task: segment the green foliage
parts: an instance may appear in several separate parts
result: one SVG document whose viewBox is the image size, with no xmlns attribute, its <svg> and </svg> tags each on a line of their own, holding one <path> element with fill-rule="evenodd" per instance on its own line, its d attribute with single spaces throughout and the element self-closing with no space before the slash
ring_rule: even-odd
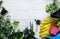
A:
<svg viewBox="0 0 60 39">
<path fill-rule="evenodd" d="M 23 32 L 24 35 L 23 39 L 38 39 L 34 37 L 35 33 L 34 34 L 33 30 L 26 28 Z"/>
<path fill-rule="evenodd" d="M 20 39 L 20 35 L 22 38 L 22 35 L 19 34 L 23 34 L 22 33 L 18 31 L 16 32 L 15 33 L 15 28 L 13 27 L 18 26 L 19 22 L 17 21 L 12 22 L 14 23 L 11 22 L 9 16 L 7 16 L 5 17 L 0 14 L 0 35 L 3 36 L 1 35 L 8 37 L 8 39 L 10 38 L 13 39 L 10 37 L 14 37 L 12 38 L 15 39 L 19 37 Z"/>
<path fill-rule="evenodd" d="M 19 22 L 15 20 L 13 23 L 15 26 L 18 26 Z"/>
<path fill-rule="evenodd" d="M 48 5 L 46 5 L 46 12 L 48 13 L 52 13 L 56 12 L 59 8 L 57 7 L 56 2 L 58 0 L 53 0 L 53 3 Z"/>
<path fill-rule="evenodd" d="M 57 11 L 58 10 L 57 6 L 53 4 L 50 4 L 46 6 L 46 12 L 51 13 L 53 13 Z"/>
<path fill-rule="evenodd" d="M 35 33 L 33 32 L 33 30 L 27 28 L 22 32 L 20 30 L 17 30 L 17 32 L 15 32 L 16 27 L 19 25 L 19 21 L 16 21 L 15 19 L 13 23 L 10 21 L 10 16 L 6 16 L 5 18 L 3 15 L 0 14 L 0 36 L 1 36 L 1 38 L 0 39 L 2 39 L 3 37 L 7 37 L 8 39 L 38 39 L 34 37 Z M 2 3 L 2 0 L 0 0 L 0 7 Z M 4 36 L 2 37 L 2 36 Z M 4 12 L 4 11 L 3 11 Z M 4 14 L 4 13 L 3 13 Z M 5 38 L 4 39 L 5 39 Z"/>
<path fill-rule="evenodd" d="M 56 3 L 57 0 L 53 0 L 53 3 Z"/>
<path fill-rule="evenodd" d="M 0 14 L 0 36 L 2 36 L 2 35 L 8 38 L 9 39 L 38 39 L 34 37 L 36 36 L 34 36 L 35 34 L 33 31 L 33 30 L 27 28 L 22 32 L 19 30 L 18 29 L 16 33 L 15 30 L 16 28 L 14 27 L 18 26 L 19 23 L 20 22 L 15 20 L 13 23 L 11 22 L 9 17 L 11 16 L 7 16 L 5 17 Z"/>
<path fill-rule="evenodd" d="M 2 4 L 2 0 L 0 0 L 0 6 Z"/>
<path fill-rule="evenodd" d="M 0 13 L 0 20 L 4 18 L 3 17 Z"/>
<path fill-rule="evenodd" d="M 11 39 L 23 39 L 23 32 L 14 32 L 14 33 L 7 38 Z"/>
</svg>

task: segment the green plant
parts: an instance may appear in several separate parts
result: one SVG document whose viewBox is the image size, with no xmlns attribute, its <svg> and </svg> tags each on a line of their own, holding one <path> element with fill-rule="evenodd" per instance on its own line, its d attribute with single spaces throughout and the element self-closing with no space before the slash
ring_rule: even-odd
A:
<svg viewBox="0 0 60 39">
<path fill-rule="evenodd" d="M 58 0 L 53 0 L 54 5 L 57 1 Z"/>
<path fill-rule="evenodd" d="M 15 20 L 14 23 L 13 21 L 14 26 L 18 26 L 19 22 Z"/>
<path fill-rule="evenodd" d="M 53 0 L 53 3 L 48 5 L 46 5 L 46 12 L 50 13 L 54 13 L 55 12 L 59 9 L 56 4 L 56 1 L 58 0 Z"/>
<path fill-rule="evenodd" d="M 16 29 L 15 26 L 18 26 L 19 22 L 20 21 L 15 21 L 15 19 L 13 23 L 11 22 L 9 17 L 11 16 L 8 16 L 4 17 L 4 16 L 0 14 L 0 36 L 4 36 L 8 38 L 9 39 L 22 39 L 23 37 L 23 32 L 19 31 L 19 29 L 16 33 L 15 30 Z"/>
<path fill-rule="evenodd" d="M 46 6 L 46 12 L 47 12 L 50 13 L 48 12 L 52 13 L 56 12 L 58 10 L 57 6 L 53 4 L 50 4 Z"/>
<path fill-rule="evenodd" d="M 6 39 L 38 39 L 34 37 L 36 36 L 34 36 L 35 34 L 33 31 L 33 30 L 27 28 L 22 32 L 19 30 L 18 29 L 16 33 L 15 30 L 18 25 L 19 25 L 19 21 L 14 20 L 12 23 L 10 20 L 10 16 L 9 15 L 5 17 L 5 15 L 8 11 L 3 7 L 3 8 L 0 15 L 0 39 L 4 39 L 3 38 Z M 0 7 L 3 1 L 1 0 L 0 1 Z M 4 38 L 4 37 L 5 37 L 6 38 Z"/>
<path fill-rule="evenodd" d="M 23 39 L 23 32 L 16 32 L 14 33 L 7 38 L 11 39 Z"/>
<path fill-rule="evenodd" d="M 1 10 L 0 19 L 0 39 L 4 39 L 2 38 L 6 39 L 6 38 L 10 39 L 38 39 L 34 37 L 36 36 L 34 36 L 35 34 L 33 31 L 33 30 L 27 28 L 22 32 L 19 30 L 18 29 L 16 33 L 15 30 L 18 25 L 19 25 L 19 21 L 14 20 L 12 23 L 10 20 L 10 16 L 6 16 L 5 18 L 5 14 L 8 12 L 4 7 L 2 11 Z M 0 0 L 0 7 L 2 3 L 2 0 Z M 5 38 L 3 37 L 7 37 Z"/>
<path fill-rule="evenodd" d="M 35 35 L 34 31 L 30 29 L 26 28 L 23 32 L 24 37 L 22 38 L 25 39 L 38 39 L 33 35 Z"/>
<path fill-rule="evenodd" d="M 0 0 L 0 6 L 2 4 L 2 0 Z"/>
</svg>

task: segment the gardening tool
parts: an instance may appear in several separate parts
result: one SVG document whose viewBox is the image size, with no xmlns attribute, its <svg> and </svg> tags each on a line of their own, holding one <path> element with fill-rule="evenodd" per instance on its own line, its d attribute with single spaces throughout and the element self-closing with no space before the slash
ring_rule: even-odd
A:
<svg viewBox="0 0 60 39">
<path fill-rule="evenodd" d="M 30 21 L 30 29 L 33 30 L 33 22 Z"/>
<path fill-rule="evenodd" d="M 36 33 L 38 30 L 38 26 L 40 26 L 40 20 L 36 20 L 35 18 L 36 26 Z"/>
</svg>

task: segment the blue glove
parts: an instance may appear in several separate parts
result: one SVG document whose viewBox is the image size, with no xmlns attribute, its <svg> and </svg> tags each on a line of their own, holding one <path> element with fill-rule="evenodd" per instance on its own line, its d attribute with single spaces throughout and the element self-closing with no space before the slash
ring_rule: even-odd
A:
<svg viewBox="0 0 60 39">
<path fill-rule="evenodd" d="M 60 39 L 60 33 L 59 33 L 55 36 L 47 36 L 44 38 L 56 39 Z"/>
</svg>

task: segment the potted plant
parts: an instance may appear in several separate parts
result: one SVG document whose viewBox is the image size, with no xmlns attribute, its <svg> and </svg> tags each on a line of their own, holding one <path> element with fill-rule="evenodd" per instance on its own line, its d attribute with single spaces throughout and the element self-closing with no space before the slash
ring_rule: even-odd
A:
<svg viewBox="0 0 60 39">
<path fill-rule="evenodd" d="M 53 3 L 46 6 L 46 12 L 51 14 L 49 15 L 53 18 L 60 18 L 60 8 L 58 8 L 56 4 L 57 2 L 56 1 L 58 0 L 53 0 Z"/>
<path fill-rule="evenodd" d="M 58 9 L 56 5 L 54 4 L 48 4 L 50 5 L 46 5 L 46 12 L 49 13 L 53 13 L 57 11 Z"/>
<path fill-rule="evenodd" d="M 53 3 L 51 4 L 46 5 L 46 12 L 48 13 L 52 13 L 56 12 L 59 8 L 57 7 L 56 2 L 58 0 L 53 0 Z"/>
<path fill-rule="evenodd" d="M 60 18 L 60 9 L 55 12 L 50 14 L 52 18 Z"/>
</svg>

